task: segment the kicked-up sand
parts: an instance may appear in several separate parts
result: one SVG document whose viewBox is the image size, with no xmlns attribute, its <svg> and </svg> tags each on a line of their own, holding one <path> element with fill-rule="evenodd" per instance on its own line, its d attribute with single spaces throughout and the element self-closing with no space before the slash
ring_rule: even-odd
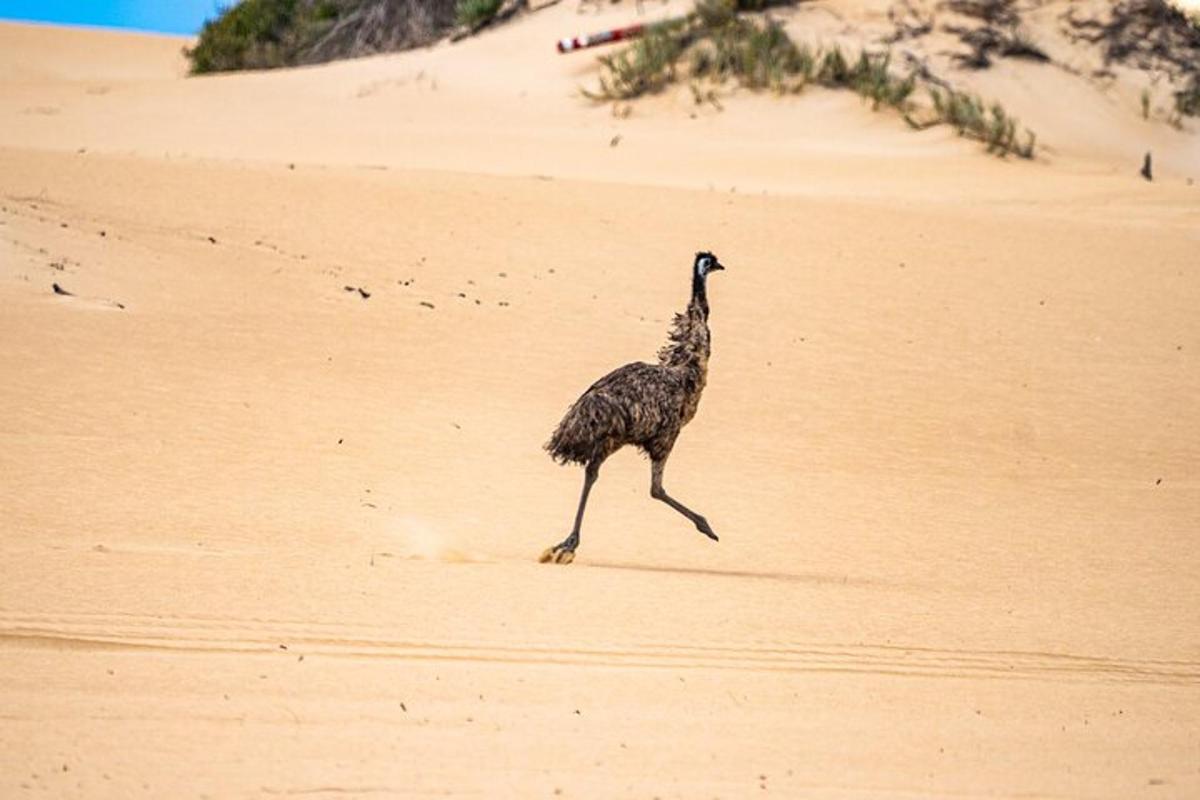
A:
<svg viewBox="0 0 1200 800">
<path fill-rule="evenodd" d="M 627 118 L 574 92 L 595 76 L 592 55 L 555 56 L 554 40 L 629 19 L 628 6 L 580 16 L 563 4 L 456 45 L 293 71 L 186 79 L 181 39 L 0 24 L 0 797 L 474 796 L 488 798 L 1192 798 L 1200 796 L 1200 153 L 1195 134 L 1125 124 L 1083 145 L 1052 137 L 1038 162 L 997 161 L 944 129 L 918 133 L 842 94 L 730 97 L 723 113 L 673 92 L 635 105 Z M 706 515 L 722 539 L 714 544 L 649 494 L 649 463 L 627 450 L 606 463 L 590 503 L 575 564 L 538 565 L 537 555 L 568 532 L 582 478 L 540 450 L 564 410 L 592 380 L 628 360 L 651 359 L 687 299 L 692 252 L 712 248 L 730 268 L 710 279 L 713 343 L 708 389 L 666 468 L 667 489 Z M 1145 135 L 1164 153 L 1155 183 L 1137 177 Z"/>
</svg>

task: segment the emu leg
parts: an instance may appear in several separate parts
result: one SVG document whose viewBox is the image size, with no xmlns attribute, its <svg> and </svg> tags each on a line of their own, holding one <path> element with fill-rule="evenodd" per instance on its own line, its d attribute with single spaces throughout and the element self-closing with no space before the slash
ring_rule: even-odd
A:
<svg viewBox="0 0 1200 800">
<path fill-rule="evenodd" d="M 718 542 L 718 537 L 703 516 L 691 510 L 667 494 L 662 485 L 662 477 L 666 459 L 652 460 L 652 473 L 651 494 L 653 498 L 663 502 L 692 521 L 698 530 L 713 540 Z"/>
<path fill-rule="evenodd" d="M 570 563 L 579 544 L 579 534 L 588 496 L 592 486 L 598 478 L 599 463 L 593 462 L 588 464 L 585 473 L 585 479 L 572 531 L 569 536 L 560 543 L 544 551 L 538 560 L 542 563 L 550 562 L 564 564 Z"/>
</svg>

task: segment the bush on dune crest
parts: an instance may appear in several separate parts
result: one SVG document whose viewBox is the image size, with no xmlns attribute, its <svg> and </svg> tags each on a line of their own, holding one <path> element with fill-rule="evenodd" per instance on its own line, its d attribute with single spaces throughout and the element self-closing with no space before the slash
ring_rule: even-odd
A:
<svg viewBox="0 0 1200 800">
<path fill-rule="evenodd" d="M 987 108 L 979 98 L 960 92 L 929 87 L 932 106 L 919 121 L 911 98 L 918 85 L 917 74 L 897 75 L 892 72 L 890 54 L 861 52 L 856 58 L 847 58 L 840 48 L 813 49 L 793 41 L 778 23 L 741 18 L 736 12 L 762 0 L 700 0 L 685 21 L 654 27 L 642 38 L 614 54 L 602 56 L 598 92 L 583 91 L 594 100 L 627 100 L 658 91 L 685 74 L 691 81 L 706 80 L 720 84 L 731 80 L 748 89 L 769 89 L 782 93 L 798 93 L 809 85 L 854 91 L 876 108 L 887 107 L 899 111 L 912 126 L 919 129 L 939 124 L 952 125 L 960 134 L 983 142 L 991 153 L 1033 158 L 1037 139 L 1028 129 L 1023 143 L 1017 139 L 1017 121 L 996 103 Z M 692 89 L 698 102 L 714 93 L 702 93 L 693 82 Z"/>
<path fill-rule="evenodd" d="M 259 69 L 318 63 L 337 59 L 399 50 L 433 42 L 455 26 L 459 0 L 242 0 L 221 9 L 215 18 L 205 23 L 194 48 L 185 51 L 196 74 L 228 70 Z M 486 5 L 489 0 L 468 0 Z"/>
<path fill-rule="evenodd" d="M 187 51 L 195 73 L 240 69 L 271 68 L 293 63 L 297 52 L 331 27 L 338 15 L 338 8 L 331 2 L 301 3 L 297 0 L 244 0 L 236 5 L 225 9 L 215 19 L 207 21 L 203 27 L 196 47 Z"/>
</svg>

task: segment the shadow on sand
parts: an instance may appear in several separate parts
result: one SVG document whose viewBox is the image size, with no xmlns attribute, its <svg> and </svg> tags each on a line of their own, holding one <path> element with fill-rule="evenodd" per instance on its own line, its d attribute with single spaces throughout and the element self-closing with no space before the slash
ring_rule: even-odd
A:
<svg viewBox="0 0 1200 800">
<path fill-rule="evenodd" d="M 882 585 L 883 581 L 845 575 L 836 575 L 816 573 L 793 573 L 672 566 L 661 566 L 633 563 L 609 562 L 585 562 L 586 566 L 604 569 L 638 571 L 711 577 L 765 580 L 822 585 L 840 585 L 861 587 Z"/>
</svg>

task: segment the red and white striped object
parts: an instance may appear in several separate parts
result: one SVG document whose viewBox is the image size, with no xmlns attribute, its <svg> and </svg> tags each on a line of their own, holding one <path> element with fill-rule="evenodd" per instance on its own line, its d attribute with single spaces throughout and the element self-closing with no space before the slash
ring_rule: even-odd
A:
<svg viewBox="0 0 1200 800">
<path fill-rule="evenodd" d="M 559 53 L 566 53 L 576 50 L 637 37 L 644 33 L 647 26 L 641 23 L 633 25 L 600 32 L 580 37 L 568 38 L 557 41 L 557 48 Z"/>
</svg>

